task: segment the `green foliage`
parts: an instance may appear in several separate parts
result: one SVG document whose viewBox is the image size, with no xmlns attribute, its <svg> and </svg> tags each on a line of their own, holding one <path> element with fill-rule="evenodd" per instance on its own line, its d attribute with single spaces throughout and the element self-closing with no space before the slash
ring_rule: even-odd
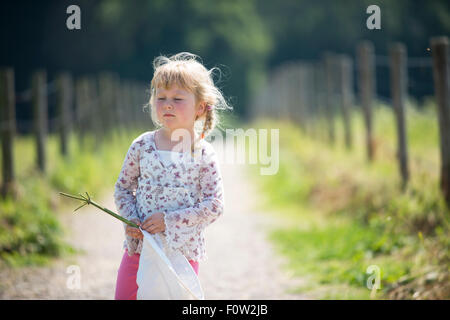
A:
<svg viewBox="0 0 450 320">
<path fill-rule="evenodd" d="M 365 287 L 368 276 L 366 269 L 369 265 L 374 264 L 374 258 L 384 255 L 393 254 L 404 245 L 401 238 L 395 235 L 391 235 L 385 232 L 381 232 L 375 228 L 368 228 L 351 222 L 341 225 L 332 222 L 322 228 L 312 228 L 308 230 L 288 229 L 276 230 L 271 233 L 271 237 L 275 242 L 280 250 L 289 257 L 293 265 L 300 274 L 316 274 L 316 281 L 322 284 L 335 284 L 346 283 L 358 287 Z M 409 262 L 397 263 L 394 268 L 391 261 L 386 261 L 378 264 L 383 272 L 382 277 L 387 282 L 395 280 L 409 270 Z"/>
<path fill-rule="evenodd" d="M 46 257 L 59 256 L 64 252 L 68 252 L 72 249 L 61 242 L 62 230 L 57 218 L 52 210 L 49 198 L 50 188 L 44 179 L 37 174 L 24 181 L 22 185 L 23 193 L 17 201 L 8 198 L 0 202 L 0 262 L 3 261 L 13 266 L 36 263 L 41 264 L 47 261 Z"/>
<path fill-rule="evenodd" d="M 100 148 L 95 149 L 92 137 L 87 137 L 83 148 L 79 143 L 75 135 L 70 138 L 70 154 L 66 159 L 59 153 L 59 141 L 56 136 L 50 136 L 48 140 L 48 170 L 46 177 L 37 171 L 33 163 L 33 140 L 29 137 L 21 137 L 16 140 L 14 153 L 17 170 L 18 198 L 14 201 L 10 197 L 0 201 L 0 266 L 5 265 L 16 267 L 27 265 L 44 264 L 49 262 L 52 258 L 73 253 L 74 249 L 64 242 L 64 230 L 57 213 L 63 206 L 63 199 L 58 192 L 76 193 L 88 191 L 96 196 L 114 185 L 131 141 L 143 132 L 129 132 L 123 136 L 114 135 L 108 138 Z"/>
<path fill-rule="evenodd" d="M 129 145 L 126 146 L 127 141 L 117 141 L 117 138 L 108 142 L 96 149 L 89 147 L 88 150 L 82 148 L 77 141 L 75 137 L 72 137 L 71 145 L 72 149 L 69 156 L 64 158 L 55 150 L 54 154 L 55 160 L 54 164 L 49 175 L 52 186 L 63 192 L 73 193 L 77 194 L 85 190 L 100 191 L 107 185 L 111 186 L 115 183 Z M 94 145 L 91 136 L 86 142 L 88 146 Z M 117 173 L 116 175 L 110 173 L 112 172 Z"/>
<path fill-rule="evenodd" d="M 420 279 L 426 270 L 446 270 L 449 261 L 449 212 L 438 187 L 438 177 L 439 169 L 435 157 L 438 152 L 437 118 L 428 108 L 423 114 L 411 106 L 407 109 L 408 141 L 411 169 L 411 179 L 405 191 L 401 190 L 397 164 L 394 156 L 396 143 L 392 111 L 381 105 L 375 109 L 374 135 L 377 142 L 375 161 L 369 164 L 365 158 L 364 139 L 357 138 L 351 151 L 346 150 L 343 143 L 342 126 L 337 126 L 338 141 L 334 147 L 319 139 L 312 139 L 290 123 L 278 121 L 258 121 L 250 126 L 262 128 L 280 128 L 280 168 L 278 174 L 271 176 L 257 176 L 257 168 L 252 168 L 255 178 L 267 198 L 261 205 L 289 220 L 289 228 L 272 230 L 271 237 L 279 250 L 289 258 L 289 265 L 298 275 L 310 277 L 310 284 L 298 290 L 317 293 L 320 298 L 344 299 L 349 298 L 370 299 L 370 291 L 365 287 L 369 275 L 366 270 L 369 265 L 379 266 L 381 273 L 382 297 L 390 297 L 391 292 L 398 289 L 406 279 Z M 363 118 L 355 113 L 352 119 L 355 137 L 364 137 Z M 403 298 L 411 298 L 413 292 L 403 296 Z M 445 280 L 434 283 L 442 286 Z M 327 130 L 324 126 L 316 130 Z"/>
</svg>

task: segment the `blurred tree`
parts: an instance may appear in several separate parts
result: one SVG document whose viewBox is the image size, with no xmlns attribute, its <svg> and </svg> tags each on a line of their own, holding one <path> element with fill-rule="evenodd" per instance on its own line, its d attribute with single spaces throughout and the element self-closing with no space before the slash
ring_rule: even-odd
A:
<svg viewBox="0 0 450 320">
<path fill-rule="evenodd" d="M 79 1 L 82 13 L 82 30 L 78 33 L 53 25 L 53 31 L 46 34 L 43 44 L 55 66 L 64 66 L 82 73 L 102 69 L 112 69 L 117 71 L 124 77 L 132 77 L 149 82 L 152 75 L 152 59 L 160 54 L 170 55 L 183 51 L 188 51 L 199 55 L 207 67 L 218 66 L 224 73 L 226 81 L 217 73 L 217 80 L 221 80 L 225 94 L 232 97 L 232 103 L 242 115 L 248 92 L 264 74 L 263 68 L 271 48 L 271 40 L 260 17 L 255 10 L 255 1 L 222 0 L 218 1 L 196 0 L 176 0 L 172 1 L 144 0 L 123 1 L 119 0 L 104 0 L 93 3 L 89 1 Z M 52 7 L 50 16 L 57 16 L 57 12 L 64 12 L 67 1 L 62 1 Z M 60 43 L 57 48 L 54 43 Z"/>
<path fill-rule="evenodd" d="M 226 96 L 232 97 L 232 103 L 240 114 L 245 114 L 245 107 L 251 93 L 265 78 L 271 68 L 286 60 L 307 59 L 319 59 L 323 51 L 327 50 L 354 55 L 357 42 L 365 38 L 374 42 L 377 54 L 387 56 L 388 45 L 393 41 L 400 41 L 406 44 L 410 57 L 430 57 L 428 49 L 430 36 L 450 34 L 450 2 L 446 0 L 418 1 L 358 0 L 339 1 L 329 0 L 281 0 L 277 1 L 237 0 L 127 0 L 64 0 L 54 1 L 8 0 L 3 3 L 0 19 L 1 38 L 4 45 L 0 53 L 0 64 L 11 65 L 16 69 L 17 91 L 28 88 L 31 71 L 39 67 L 47 68 L 49 79 L 54 79 L 55 72 L 65 69 L 77 76 L 107 69 L 118 72 L 122 77 L 137 79 L 149 83 L 152 75 L 152 59 L 160 54 L 171 55 L 185 50 L 199 55 L 208 68 L 219 66 L 223 72 L 222 79 L 216 74 Z M 82 30 L 67 30 L 66 25 L 66 7 L 76 3 L 81 9 Z M 376 3 L 381 9 L 381 30 L 370 30 L 366 29 L 366 7 Z"/>
</svg>

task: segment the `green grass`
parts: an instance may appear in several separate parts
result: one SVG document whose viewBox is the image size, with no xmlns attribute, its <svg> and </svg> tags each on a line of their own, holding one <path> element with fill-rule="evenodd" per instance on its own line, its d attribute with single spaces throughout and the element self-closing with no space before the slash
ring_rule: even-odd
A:
<svg viewBox="0 0 450 320">
<path fill-rule="evenodd" d="M 374 135 L 376 142 L 376 156 L 373 164 L 366 161 L 364 142 L 365 136 L 363 119 L 359 113 L 353 112 L 352 123 L 355 140 L 351 150 L 346 149 L 343 142 L 343 127 L 337 122 L 337 144 L 331 147 L 324 139 L 308 137 L 297 127 L 288 122 L 264 119 L 249 125 L 254 128 L 280 128 L 280 166 L 277 175 L 259 176 L 259 167 L 255 166 L 251 169 L 254 178 L 265 196 L 265 201 L 260 206 L 287 221 L 290 228 L 274 229 L 269 236 L 280 252 L 288 258 L 288 268 L 309 281 L 306 285 L 298 290 L 323 299 L 370 299 L 370 290 L 366 288 L 367 280 L 372 274 L 366 272 L 369 265 L 379 266 L 382 288 L 377 292 L 377 299 L 391 299 L 395 291 L 397 298 L 409 299 L 415 295 L 424 298 L 449 298 L 448 286 L 449 244 L 449 212 L 438 189 L 439 159 L 437 118 L 428 108 L 425 113 L 420 113 L 410 106 L 407 115 L 411 178 L 407 188 L 403 193 L 400 187 L 401 183 L 395 156 L 396 136 L 392 111 L 381 105 L 375 111 Z M 433 281 L 423 281 L 431 272 L 440 275 Z M 408 290 L 401 291 L 402 284 L 409 285 Z M 321 133 L 315 135 L 325 137 L 323 126 Z"/>
<path fill-rule="evenodd" d="M 0 200 L 0 267 L 19 267 L 29 265 L 43 265 L 51 262 L 53 258 L 71 254 L 76 251 L 64 242 L 65 231 L 59 220 L 60 212 L 73 210 L 79 203 L 69 203 L 66 198 L 59 195 L 59 191 L 74 194 L 88 192 L 95 199 L 101 196 L 105 190 L 110 190 L 114 184 L 120 171 L 125 156 L 131 141 L 144 131 L 132 131 L 124 135 L 112 134 L 99 148 L 95 148 L 93 137 L 88 136 L 82 147 L 75 135 L 71 136 L 69 146 L 69 156 L 64 158 L 60 153 L 58 136 L 52 135 L 48 136 L 47 151 L 47 171 L 45 175 L 41 174 L 36 168 L 34 139 L 29 136 L 16 138 L 14 146 L 14 161 L 18 194 L 17 199 L 13 201 L 10 197 Z"/>
<path fill-rule="evenodd" d="M 10 198 L 0 202 L 0 256 L 1 260 L 11 266 L 17 266 L 33 264 L 43 264 L 48 261 L 48 257 L 61 255 L 62 253 L 71 251 L 70 247 L 63 244 L 60 240 L 62 234 L 62 230 L 47 198 L 49 191 L 49 186 L 40 177 L 30 177 L 21 184 L 24 194 L 20 197 L 19 201 L 14 201 Z"/>
</svg>

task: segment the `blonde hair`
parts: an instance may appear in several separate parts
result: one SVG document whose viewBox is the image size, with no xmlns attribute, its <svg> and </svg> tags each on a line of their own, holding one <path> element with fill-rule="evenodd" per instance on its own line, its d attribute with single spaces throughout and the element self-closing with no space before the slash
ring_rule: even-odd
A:
<svg viewBox="0 0 450 320">
<path fill-rule="evenodd" d="M 154 73 L 150 87 L 150 98 L 147 106 L 149 107 L 152 121 L 157 127 L 163 127 L 156 117 L 155 102 L 156 88 L 163 87 L 167 90 L 174 84 L 193 93 L 195 97 L 196 106 L 200 103 L 206 102 L 207 106 L 203 115 L 194 122 L 194 130 L 199 133 L 201 138 L 206 138 L 219 123 L 219 111 L 227 110 L 233 108 L 226 101 L 220 90 L 215 86 L 212 76 L 214 70 L 221 70 L 216 67 L 209 70 L 203 65 L 199 56 L 188 52 L 182 52 L 168 57 L 162 55 L 155 58 L 153 62 Z M 200 62 L 196 60 L 199 58 Z"/>
</svg>

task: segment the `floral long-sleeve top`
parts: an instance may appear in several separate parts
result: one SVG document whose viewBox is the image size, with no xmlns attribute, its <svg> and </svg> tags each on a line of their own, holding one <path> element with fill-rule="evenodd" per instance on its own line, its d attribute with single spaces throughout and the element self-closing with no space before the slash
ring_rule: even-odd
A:
<svg viewBox="0 0 450 320">
<path fill-rule="evenodd" d="M 196 143 L 193 156 L 189 153 L 174 153 L 171 163 L 163 162 L 156 147 L 154 137 L 155 131 L 149 131 L 142 134 L 133 141 L 128 151 L 115 186 L 114 198 L 118 213 L 127 219 L 137 219 L 142 222 L 155 212 L 164 212 L 165 230 L 159 234 L 164 244 L 171 250 L 179 250 L 189 260 L 201 261 L 207 260 L 205 245 L 204 229 L 222 215 L 224 210 L 224 196 L 222 179 L 216 154 L 211 144 L 204 140 Z M 128 248 L 128 254 L 140 253 L 142 248 L 142 241 L 125 235 L 124 248 Z"/>
</svg>

